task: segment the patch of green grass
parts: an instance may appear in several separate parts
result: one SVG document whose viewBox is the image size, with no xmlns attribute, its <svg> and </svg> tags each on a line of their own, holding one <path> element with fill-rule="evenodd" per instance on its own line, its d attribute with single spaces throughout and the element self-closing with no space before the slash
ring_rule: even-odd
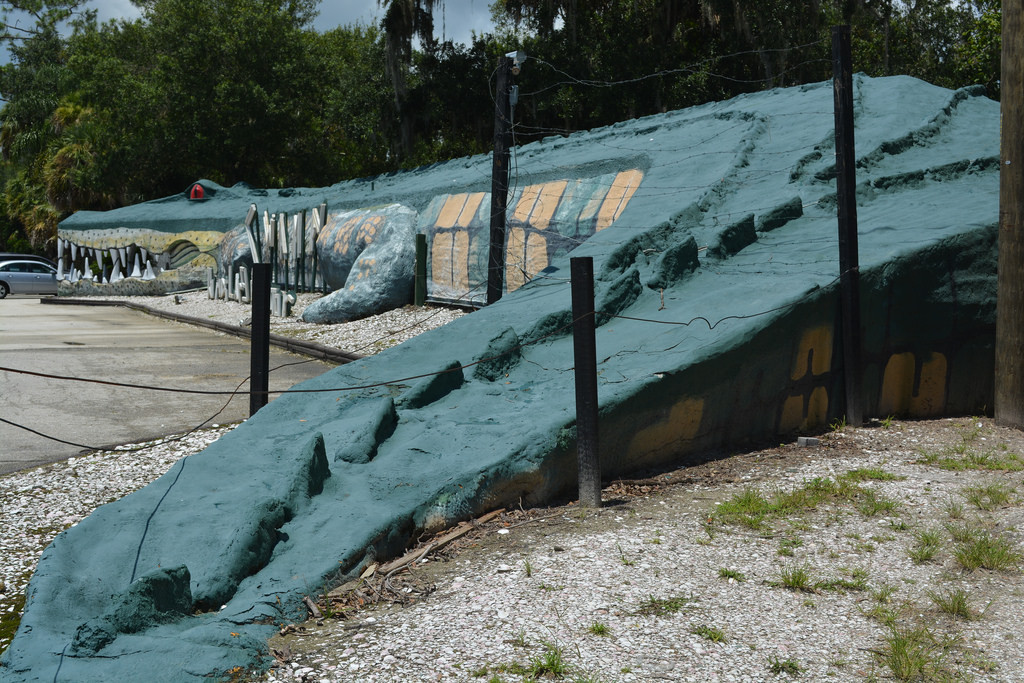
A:
<svg viewBox="0 0 1024 683">
<path fill-rule="evenodd" d="M 739 571 L 727 568 L 720 568 L 718 572 L 718 577 L 725 579 L 732 579 L 738 582 L 744 582 L 746 579 L 745 575 Z"/>
<path fill-rule="evenodd" d="M 532 565 L 528 559 L 523 561 L 524 572 L 528 578 L 532 576 L 533 570 Z"/>
<path fill-rule="evenodd" d="M 591 634 L 599 636 L 607 636 L 610 634 L 610 630 L 608 626 L 600 622 L 595 622 L 587 629 Z"/>
<path fill-rule="evenodd" d="M 895 418 L 893 415 L 889 415 L 880 421 L 880 424 L 883 429 L 889 429 L 893 425 Z"/>
<path fill-rule="evenodd" d="M 545 676 L 561 677 L 568 671 L 568 667 L 564 659 L 564 654 L 562 648 L 550 643 L 545 643 L 545 652 L 541 655 L 532 659 L 530 666 L 530 675 L 534 678 Z"/>
<path fill-rule="evenodd" d="M 652 595 L 642 602 L 637 610 L 637 614 L 644 615 L 662 616 L 668 614 L 678 612 L 689 604 L 695 602 L 697 598 L 682 596 L 676 596 L 668 598 L 656 598 Z"/>
<path fill-rule="evenodd" d="M 6 599 L 0 599 L 0 653 L 4 652 L 12 640 L 20 624 L 21 614 L 24 609 L 25 596 L 23 592 L 2 596 Z"/>
<path fill-rule="evenodd" d="M 872 597 L 878 604 L 889 604 L 893 595 L 895 594 L 897 587 L 890 584 L 884 584 L 870 592 Z"/>
<path fill-rule="evenodd" d="M 795 659 L 789 658 L 782 660 L 772 654 L 768 660 L 768 668 L 771 673 L 777 675 L 785 673 L 791 676 L 798 676 L 804 670 Z"/>
<path fill-rule="evenodd" d="M 902 628 L 893 625 L 885 637 L 883 648 L 875 653 L 879 663 L 889 668 L 894 678 L 904 681 L 919 680 L 944 680 L 949 673 L 944 670 L 942 662 L 945 652 L 951 645 L 951 641 L 941 642 L 925 627 Z"/>
<path fill-rule="evenodd" d="M 962 503 L 951 498 L 945 504 L 944 508 L 949 518 L 955 520 L 963 519 L 963 515 L 964 511 Z"/>
<path fill-rule="evenodd" d="M 948 471 L 960 471 L 975 470 L 1015 472 L 1024 470 L 1024 458 L 1017 454 L 1011 452 L 991 450 L 980 452 L 972 449 L 973 439 L 963 440 L 954 446 L 938 451 L 920 451 L 920 457 L 917 463 L 935 466 Z"/>
<path fill-rule="evenodd" d="M 958 524 L 950 523 L 945 525 L 945 528 L 955 543 L 971 543 L 980 535 L 984 534 L 984 530 L 970 525 L 966 522 Z"/>
<path fill-rule="evenodd" d="M 984 486 L 977 486 L 965 487 L 963 491 L 965 499 L 980 510 L 991 511 L 1010 503 L 1016 490 L 999 483 Z"/>
<path fill-rule="evenodd" d="M 620 555 L 620 560 L 623 565 L 627 566 L 631 566 L 635 565 L 635 561 L 631 560 L 632 559 L 627 558 L 620 544 L 616 544 Z"/>
<path fill-rule="evenodd" d="M 778 551 L 778 555 L 783 556 L 788 556 L 790 557 L 794 555 L 793 549 L 803 546 L 803 541 L 798 538 L 781 538 Z"/>
<path fill-rule="evenodd" d="M 847 590 L 852 591 L 862 591 L 867 589 L 867 580 L 868 574 L 867 570 L 856 568 L 848 572 L 850 578 L 838 578 L 819 581 L 815 585 L 816 589 L 842 592 Z"/>
<path fill-rule="evenodd" d="M 954 559 L 965 569 L 971 571 L 981 568 L 997 571 L 1009 571 L 1017 569 L 1021 560 L 1021 555 L 1013 549 L 1012 543 L 1003 537 L 984 531 L 974 533 L 972 537 L 958 544 L 953 553 Z"/>
<path fill-rule="evenodd" d="M 723 630 L 718 628 L 707 625 L 696 625 L 692 627 L 690 632 L 712 642 L 718 643 L 722 643 L 726 642 L 726 636 Z"/>
<path fill-rule="evenodd" d="M 786 566 L 780 569 L 780 579 L 778 584 L 787 589 L 795 591 L 812 593 L 817 591 L 817 582 L 814 578 L 810 569 L 806 564 Z"/>
<path fill-rule="evenodd" d="M 915 564 L 921 564 L 932 561 L 935 557 L 940 549 L 942 544 L 942 535 L 938 530 L 932 529 L 922 529 L 914 533 L 915 543 L 908 551 L 908 555 Z"/>
<path fill-rule="evenodd" d="M 820 504 L 853 501 L 863 496 L 866 490 L 845 479 L 834 480 L 827 477 L 820 477 L 806 481 L 803 486 L 791 491 L 776 491 L 767 496 L 756 489 L 748 488 L 717 506 L 712 516 L 723 523 L 744 526 L 754 530 L 762 530 L 767 520 L 788 516 L 799 512 L 816 509 Z"/>
<path fill-rule="evenodd" d="M 559 591 L 565 589 L 565 585 L 554 585 L 543 583 L 538 584 L 538 588 L 544 591 Z"/>
<path fill-rule="evenodd" d="M 899 476 L 885 471 L 880 468 L 858 468 L 847 472 L 840 476 L 844 479 L 861 482 L 864 481 L 901 481 L 906 479 L 906 476 Z"/>
<path fill-rule="evenodd" d="M 879 496 L 876 492 L 870 489 L 862 489 L 862 493 L 856 507 L 865 517 L 873 517 L 881 513 L 890 513 L 896 511 L 900 506 L 899 502 Z"/>
<path fill-rule="evenodd" d="M 516 647 L 527 647 L 528 645 L 525 629 L 520 628 L 517 632 L 514 638 L 511 639 L 511 644 Z"/>
<path fill-rule="evenodd" d="M 927 591 L 927 595 L 940 611 L 954 617 L 969 620 L 980 618 L 980 614 L 971 607 L 969 597 L 966 591 L 962 589 L 953 589 L 943 593 L 931 590 Z"/>
<path fill-rule="evenodd" d="M 868 608 L 860 606 L 858 608 L 865 617 L 876 620 L 881 624 L 890 627 L 894 626 L 901 615 L 903 611 L 903 606 L 894 606 L 886 604 L 877 603 Z"/>
</svg>

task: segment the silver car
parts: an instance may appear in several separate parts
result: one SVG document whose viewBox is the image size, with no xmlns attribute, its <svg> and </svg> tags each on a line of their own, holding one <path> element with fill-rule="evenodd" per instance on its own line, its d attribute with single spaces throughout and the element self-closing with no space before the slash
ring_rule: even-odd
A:
<svg viewBox="0 0 1024 683">
<path fill-rule="evenodd" d="M 57 294 L 56 270 L 52 266 L 40 262 L 24 260 L 12 260 L 0 262 L 0 299 L 4 298 L 9 294 Z"/>
</svg>

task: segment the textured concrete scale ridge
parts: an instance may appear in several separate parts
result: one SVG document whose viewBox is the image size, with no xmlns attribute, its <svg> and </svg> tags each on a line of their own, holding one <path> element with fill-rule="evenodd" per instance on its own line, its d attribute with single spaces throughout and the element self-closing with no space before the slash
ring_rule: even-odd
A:
<svg viewBox="0 0 1024 683">
<path fill-rule="evenodd" d="M 827 425 L 842 409 L 832 87 L 831 82 L 762 92 L 520 147 L 514 198 L 509 201 L 509 293 L 495 304 L 380 354 L 336 368 L 282 396 L 203 452 L 179 461 L 157 482 L 99 510 L 58 537 L 43 555 L 29 588 L 25 616 L 0 668 L 0 681 L 195 681 L 269 663 L 265 640 L 280 624 L 304 617 L 301 598 L 404 549 L 413 536 L 509 503 L 537 504 L 575 488 L 575 421 L 568 253 L 595 258 L 601 463 L 605 478 L 652 465 L 698 463 L 716 452 Z M 854 78 L 866 414 L 921 416 L 979 411 L 992 402 L 998 178 L 998 106 L 975 87 L 953 92 L 908 77 Z M 432 231 L 432 283 L 451 294 L 471 289 L 481 274 L 480 244 L 490 160 L 479 156 L 336 186 L 329 234 Z M 332 237 L 341 253 L 358 242 Z"/>
</svg>

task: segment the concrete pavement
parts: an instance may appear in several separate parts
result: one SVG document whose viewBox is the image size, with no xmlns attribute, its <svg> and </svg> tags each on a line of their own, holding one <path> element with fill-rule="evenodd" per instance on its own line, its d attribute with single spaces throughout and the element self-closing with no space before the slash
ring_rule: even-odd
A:
<svg viewBox="0 0 1024 683">
<path fill-rule="evenodd" d="M 9 297 L 0 301 L 0 366 L 52 374 L 187 389 L 232 390 L 249 375 L 249 341 L 167 321 L 122 308 L 43 306 L 37 298 Z M 105 446 L 144 440 L 191 429 L 220 411 L 228 397 L 170 393 L 46 379 L 0 371 L 0 417 L 62 440 L 90 446 Z M 0 422 L 0 474 L 65 459 L 84 449 L 54 441 Z M 284 367 L 271 373 L 269 389 L 284 389 L 334 367 L 318 360 Z M 213 422 L 223 424 L 248 416 L 249 394 L 241 392 Z M 271 348 L 270 368 L 307 359 Z"/>
</svg>

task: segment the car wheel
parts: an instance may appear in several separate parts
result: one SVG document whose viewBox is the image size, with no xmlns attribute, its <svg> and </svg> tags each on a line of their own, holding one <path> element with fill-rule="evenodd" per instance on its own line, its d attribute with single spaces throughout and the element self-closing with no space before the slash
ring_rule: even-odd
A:
<svg viewBox="0 0 1024 683">
<path fill-rule="evenodd" d="M 0 299 L 4 298 L 8 295 L 9 291 L 9 287 L 6 283 L 0 282 Z"/>
</svg>

